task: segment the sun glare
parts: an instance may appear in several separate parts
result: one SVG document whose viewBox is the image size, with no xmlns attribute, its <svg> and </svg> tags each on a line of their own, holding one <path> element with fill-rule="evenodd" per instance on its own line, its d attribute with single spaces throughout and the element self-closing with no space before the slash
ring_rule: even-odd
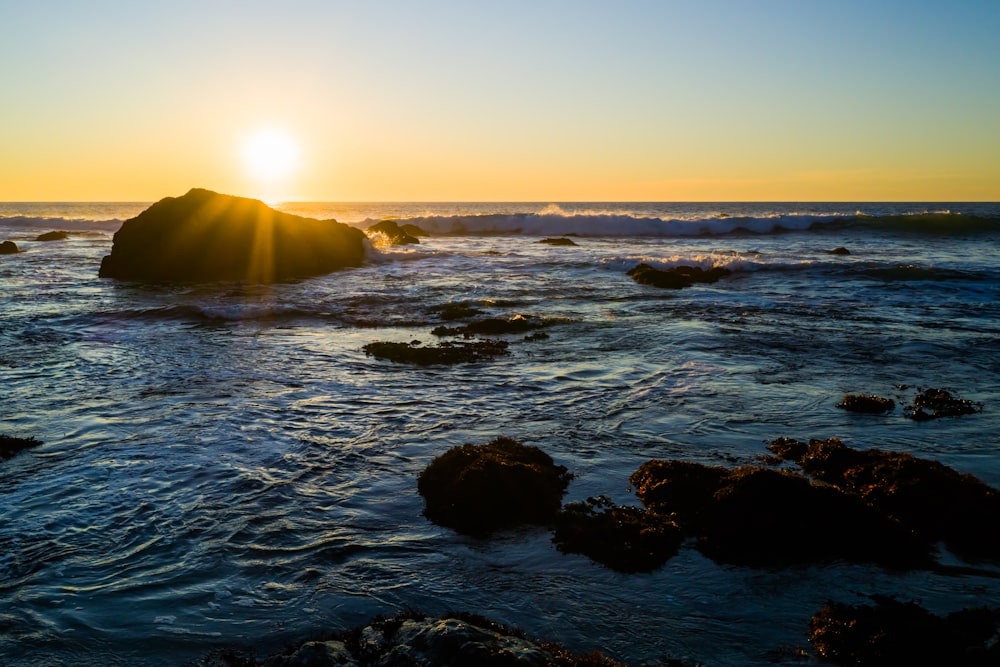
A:
<svg viewBox="0 0 1000 667">
<path fill-rule="evenodd" d="M 250 176 L 263 183 L 270 184 L 287 181 L 294 175 L 299 163 L 299 148 L 295 139 L 285 132 L 277 129 L 266 129 L 255 132 L 244 141 L 243 152 L 244 164 Z"/>
</svg>

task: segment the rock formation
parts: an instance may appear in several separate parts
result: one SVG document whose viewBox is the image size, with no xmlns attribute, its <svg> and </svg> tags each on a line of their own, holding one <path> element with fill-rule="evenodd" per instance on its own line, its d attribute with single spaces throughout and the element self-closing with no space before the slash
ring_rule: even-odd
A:
<svg viewBox="0 0 1000 667">
<path fill-rule="evenodd" d="M 360 265 L 364 261 L 363 232 L 332 220 L 322 221 L 279 212 L 256 200 L 225 195 L 202 189 L 193 189 L 183 196 L 164 198 L 133 218 L 126 221 L 115 235 L 111 253 L 102 260 L 99 276 L 128 280 L 201 282 L 226 280 L 250 283 L 264 283 L 324 274 L 338 269 Z"/>
</svg>

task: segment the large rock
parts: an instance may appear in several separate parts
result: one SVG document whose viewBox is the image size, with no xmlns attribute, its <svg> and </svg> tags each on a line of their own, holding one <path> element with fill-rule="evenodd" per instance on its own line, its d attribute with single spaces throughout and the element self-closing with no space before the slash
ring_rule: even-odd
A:
<svg viewBox="0 0 1000 667">
<path fill-rule="evenodd" d="M 20 252 L 18 247 L 14 242 L 7 240 L 0 243 L 0 254 L 16 254 Z"/>
<path fill-rule="evenodd" d="M 367 227 L 367 233 L 371 236 L 381 235 L 385 240 L 386 244 L 391 245 L 398 245 L 419 244 L 419 240 L 415 235 L 411 234 L 402 227 L 394 220 L 384 220 Z M 412 225 L 405 225 L 412 228 L 419 229 Z"/>
<path fill-rule="evenodd" d="M 342 268 L 360 265 L 364 259 L 364 232 L 332 220 L 322 221 L 279 212 L 256 200 L 220 194 L 204 189 L 193 189 L 183 196 L 164 198 L 124 224 L 115 235 L 111 254 L 102 260 L 99 276 L 128 280 L 197 282 L 223 280 L 262 283 L 323 274 Z"/>
</svg>

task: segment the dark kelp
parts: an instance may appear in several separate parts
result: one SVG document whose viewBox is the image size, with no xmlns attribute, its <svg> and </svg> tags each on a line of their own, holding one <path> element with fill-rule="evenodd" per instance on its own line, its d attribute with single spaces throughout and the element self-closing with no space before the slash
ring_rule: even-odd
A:
<svg viewBox="0 0 1000 667">
<path fill-rule="evenodd" d="M 418 477 L 418 490 L 425 500 L 425 515 L 432 521 L 466 534 L 483 535 L 502 528 L 509 528 L 524 524 L 548 524 L 560 509 L 562 497 L 572 476 L 564 466 L 557 466 L 548 455 L 536 447 L 526 446 L 511 438 L 499 437 L 484 445 L 466 444 L 452 449 L 434 459 Z"/>
<path fill-rule="evenodd" d="M 892 399 L 884 398 L 870 394 L 848 394 L 843 397 L 841 402 L 836 404 L 836 407 L 847 411 L 868 414 L 882 414 L 890 412 L 895 408 L 895 403 Z"/>
<path fill-rule="evenodd" d="M 874 605 L 849 605 L 830 602 L 810 620 L 810 639 L 819 657 L 837 664 L 860 667 L 894 665 L 944 665 L 960 667 L 986 667 L 1000 664 L 1000 642 L 996 641 L 1000 628 L 1000 609 L 986 607 L 962 610 L 940 617 L 911 602 L 905 603 L 887 597 L 873 596 Z"/>
</svg>

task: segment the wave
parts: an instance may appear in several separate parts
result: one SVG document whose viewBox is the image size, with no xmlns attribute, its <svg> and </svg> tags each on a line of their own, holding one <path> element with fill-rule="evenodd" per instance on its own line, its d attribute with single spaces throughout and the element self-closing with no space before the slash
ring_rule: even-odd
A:
<svg viewBox="0 0 1000 667">
<path fill-rule="evenodd" d="M 101 319 L 115 321 L 149 320 L 190 322 L 206 324 L 256 321 L 269 322 L 321 317 L 321 312 L 288 305 L 272 303 L 231 303 L 215 305 L 178 305 L 138 310 L 121 311 L 101 314 Z"/>
<path fill-rule="evenodd" d="M 435 215 L 406 218 L 406 222 L 416 225 L 432 235 L 499 235 L 613 237 L 681 237 L 750 234 L 761 235 L 812 230 L 835 231 L 846 229 L 854 231 L 875 231 L 904 234 L 957 235 L 988 233 L 1000 233 L 1000 217 L 987 217 L 942 211 L 933 211 L 905 214 L 873 215 L 862 213 L 770 213 L 762 215 L 731 215 L 719 214 L 701 217 L 667 218 L 621 212 L 602 212 L 566 213 L 552 205 L 536 213 L 501 213 L 454 215 Z M 363 228 L 378 221 L 369 219 L 356 224 Z"/>
<path fill-rule="evenodd" d="M 123 220 L 117 218 L 101 220 L 96 220 L 80 218 L 48 217 L 16 215 L 12 216 L 0 216 L 0 225 L 12 228 L 77 231 L 84 232 L 115 232 L 121 227 Z"/>
</svg>

